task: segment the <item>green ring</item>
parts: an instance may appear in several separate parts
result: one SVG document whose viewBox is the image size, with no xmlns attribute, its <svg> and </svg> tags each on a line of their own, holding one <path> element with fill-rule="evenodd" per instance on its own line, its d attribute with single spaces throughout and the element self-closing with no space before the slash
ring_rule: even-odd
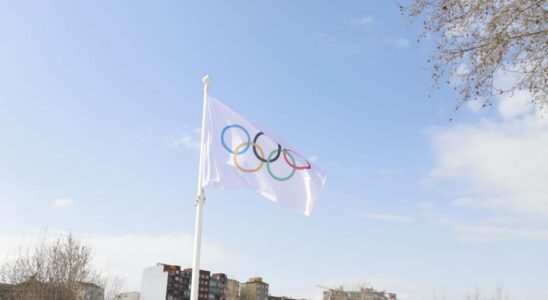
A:
<svg viewBox="0 0 548 300">
<path fill-rule="evenodd" d="M 266 164 L 268 172 L 271 176 L 273 178 L 279 181 L 285 181 L 290 179 L 295 173 L 296 171 L 295 167 L 294 169 L 293 167 L 291 172 L 288 176 L 284 177 L 279 177 L 275 175 L 274 175 L 270 167 L 271 160 L 274 155 L 274 154 L 278 153 L 278 149 L 274 149 L 268 156 L 267 161 L 266 159 Z M 288 155 L 294 165 L 296 164 L 295 160 L 291 154 L 287 151 L 285 149 L 282 151 Z"/>
</svg>

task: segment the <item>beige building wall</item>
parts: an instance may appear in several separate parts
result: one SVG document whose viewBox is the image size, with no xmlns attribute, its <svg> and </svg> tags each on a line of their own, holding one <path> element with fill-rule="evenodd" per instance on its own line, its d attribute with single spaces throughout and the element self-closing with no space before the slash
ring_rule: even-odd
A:
<svg viewBox="0 0 548 300">
<path fill-rule="evenodd" d="M 377 291 L 371 288 L 363 288 L 358 291 L 347 291 L 340 289 L 335 289 L 324 291 L 323 296 L 323 300 L 396 300 L 396 294 L 390 293 L 386 293 L 383 291 Z"/>
<path fill-rule="evenodd" d="M 255 277 L 250 279 L 245 283 L 240 284 L 240 300 L 268 300 L 268 284 L 262 281 L 262 277 Z"/>
<path fill-rule="evenodd" d="M 241 283 L 236 280 L 232 279 L 228 279 L 227 281 L 226 288 L 226 300 L 240 300 L 240 284 Z"/>
<path fill-rule="evenodd" d="M 103 300 L 104 298 L 104 289 L 94 284 L 88 283 L 77 283 L 76 290 L 76 299 L 74 300 Z"/>
<path fill-rule="evenodd" d="M 138 292 L 124 292 L 126 293 L 121 293 L 117 295 L 114 299 L 115 300 L 139 300 L 140 298 L 140 293 Z M 106 299 L 104 300 L 108 300 L 110 299 Z"/>
</svg>

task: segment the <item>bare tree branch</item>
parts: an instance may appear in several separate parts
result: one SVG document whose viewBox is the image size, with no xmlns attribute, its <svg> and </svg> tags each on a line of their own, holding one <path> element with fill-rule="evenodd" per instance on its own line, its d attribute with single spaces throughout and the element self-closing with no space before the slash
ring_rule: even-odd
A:
<svg viewBox="0 0 548 300">
<path fill-rule="evenodd" d="M 44 239 L 34 248 L 21 249 L 16 259 L 4 263 L 0 269 L 0 280 L 4 285 L 0 287 L 0 299 L 5 300 L 25 299 L 40 300 L 70 300 L 77 299 L 77 295 L 83 292 L 95 295 L 90 299 L 103 299 L 103 294 L 106 286 L 110 293 L 115 293 L 119 287 L 120 281 L 113 277 L 104 276 L 93 269 L 92 262 L 91 249 L 75 238 L 71 233 L 66 236 L 58 238 L 54 241 L 49 243 Z"/>
<path fill-rule="evenodd" d="M 529 90 L 532 96 L 532 103 L 540 109 L 548 107 L 548 1 L 544 0 L 413 0 L 409 6 L 401 6 L 402 13 L 410 18 L 412 22 L 422 19 L 423 31 L 418 39 L 431 38 L 436 45 L 436 49 L 430 60 L 433 72 L 432 76 L 434 87 L 438 87 L 441 80 L 450 81 L 448 77 L 458 77 L 456 88 L 461 96 L 461 102 L 457 106 L 472 99 L 481 99 L 487 104 L 491 103 L 497 93 L 511 93 L 521 90 Z M 510 70 L 516 77 L 511 87 L 504 88 L 493 85 L 496 72 Z"/>
</svg>

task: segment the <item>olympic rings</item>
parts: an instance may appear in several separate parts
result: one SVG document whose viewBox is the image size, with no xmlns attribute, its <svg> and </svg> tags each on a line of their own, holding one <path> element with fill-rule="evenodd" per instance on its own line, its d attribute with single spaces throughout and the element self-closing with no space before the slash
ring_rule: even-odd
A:
<svg viewBox="0 0 548 300">
<path fill-rule="evenodd" d="M 233 155 L 233 161 L 237 169 L 238 169 L 243 172 L 255 172 L 259 171 L 262 167 L 264 163 L 264 162 L 261 161 L 257 167 L 252 169 L 246 169 L 241 167 L 238 162 L 237 157 L 239 155 Z M 250 145 L 247 143 L 243 143 L 239 145 L 238 145 L 234 151 L 234 152 L 238 153 L 238 150 L 243 147 L 246 146 L 246 150 L 249 146 Z M 253 143 L 253 147 L 257 147 L 258 148 L 260 153 L 264 156 L 264 152 L 261 146 L 257 144 Z"/>
<path fill-rule="evenodd" d="M 234 125 L 229 125 L 223 128 L 222 132 L 221 133 L 221 142 L 224 148 L 229 152 L 233 154 L 235 154 L 226 144 L 224 140 L 224 137 L 227 130 L 231 128 L 238 128 L 242 130 L 245 134 L 247 138 L 247 142 L 245 143 L 246 147 L 239 152 L 235 151 L 238 155 L 246 152 L 250 146 L 250 142 L 251 142 L 250 136 L 247 130 L 242 126 L 237 124 L 232 124 Z"/>
<path fill-rule="evenodd" d="M 295 173 L 297 169 L 296 168 L 292 168 L 290 174 L 285 177 L 279 177 L 274 174 L 273 173 L 270 167 L 270 161 L 271 156 L 275 153 L 276 150 L 273 150 L 269 155 L 267 161 L 267 169 L 269 174 L 275 179 L 279 181 L 285 181 L 290 179 Z M 286 150 L 284 150 L 284 158 L 286 153 L 287 153 L 290 158 L 293 162 L 293 166 L 295 163 L 295 161 L 292 155 L 286 152 Z"/>
<path fill-rule="evenodd" d="M 221 132 L 221 144 L 225 150 L 232 154 L 232 160 L 236 168 L 242 172 L 251 173 L 257 172 L 262 169 L 265 162 L 267 171 L 272 178 L 279 181 L 286 181 L 290 179 L 295 175 L 296 171 L 308 170 L 312 167 L 309 161 L 294 151 L 289 149 L 284 148 L 277 142 L 277 149 L 271 151 L 265 159 L 264 149 L 258 143 L 259 137 L 265 133 L 259 131 L 254 137 L 253 141 L 251 141 L 250 135 L 247 129 L 238 124 L 232 124 L 224 127 Z M 228 130 L 234 128 L 240 129 L 245 134 L 247 141 L 240 144 L 233 150 L 225 143 L 225 135 Z M 244 168 L 239 164 L 237 156 L 245 153 L 251 146 L 255 157 L 259 160 L 259 164 L 253 168 Z M 290 173 L 285 177 L 281 177 L 273 173 L 271 165 L 278 160 L 283 152 L 284 161 L 291 169 Z M 301 160 L 306 162 L 306 164 L 298 166 L 294 156 L 295 155 Z"/>
<path fill-rule="evenodd" d="M 288 149 L 284 149 L 284 159 L 288 165 L 289 165 L 296 170 L 302 170 L 309 169 L 311 168 L 311 164 L 299 154 L 293 151 Z M 291 155 L 290 156 L 289 152 L 293 152 L 294 154 L 298 156 L 302 159 L 306 161 L 307 165 L 305 166 L 297 166 L 295 165 L 295 161 Z M 288 155 L 291 158 L 292 162 L 290 162 L 287 158 Z"/>
<path fill-rule="evenodd" d="M 277 143 L 278 147 L 277 153 L 274 158 L 270 159 L 270 158 L 267 160 L 262 157 L 257 153 L 255 145 L 253 145 L 253 151 L 255 155 L 257 158 L 258 159 L 264 162 L 275 162 L 279 157 L 282 151 L 281 146 L 282 145 L 278 144 Z M 259 136 L 263 135 L 264 133 L 262 132 L 258 132 L 253 141 L 253 144 L 256 144 L 258 140 Z"/>
</svg>

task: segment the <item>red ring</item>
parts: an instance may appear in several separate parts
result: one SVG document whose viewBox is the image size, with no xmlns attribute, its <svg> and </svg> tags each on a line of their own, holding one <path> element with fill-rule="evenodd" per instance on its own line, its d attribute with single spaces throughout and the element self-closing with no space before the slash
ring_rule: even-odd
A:
<svg viewBox="0 0 548 300">
<path fill-rule="evenodd" d="M 311 163 L 299 154 L 294 151 L 288 149 L 284 149 L 283 152 L 284 159 L 288 165 L 295 169 L 296 170 L 302 170 L 311 169 Z M 305 166 L 298 166 L 294 165 L 292 162 L 291 163 L 287 156 L 287 152 L 291 152 L 295 154 L 297 156 L 306 161 L 307 165 Z"/>
</svg>

